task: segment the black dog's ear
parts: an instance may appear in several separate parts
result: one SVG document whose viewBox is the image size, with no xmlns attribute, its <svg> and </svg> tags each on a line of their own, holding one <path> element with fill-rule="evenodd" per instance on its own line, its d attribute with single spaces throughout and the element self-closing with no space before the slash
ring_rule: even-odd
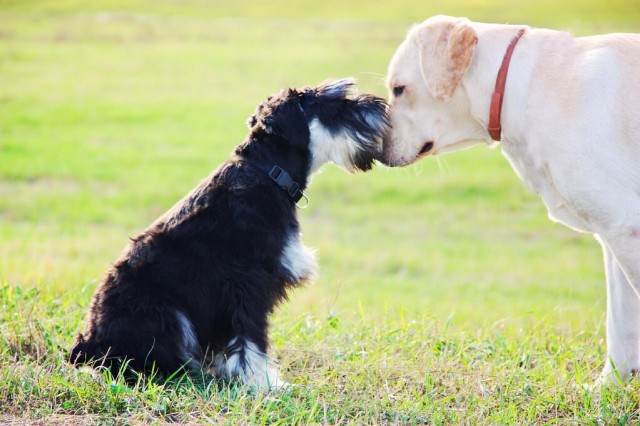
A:
<svg viewBox="0 0 640 426">
<path fill-rule="evenodd" d="M 301 105 L 298 96 L 288 98 L 284 103 L 277 106 L 271 115 L 265 118 L 265 122 L 269 124 L 273 133 L 283 138 L 293 145 L 305 146 L 309 143 L 310 135 L 307 119 Z"/>
<path fill-rule="evenodd" d="M 290 89 L 285 89 L 278 94 L 267 99 L 266 101 L 259 105 L 255 113 L 249 118 L 247 123 L 252 129 L 257 126 L 262 129 L 265 133 L 279 136 L 294 145 L 306 146 L 309 141 L 310 135 L 306 117 L 304 112 L 300 104 L 298 93 Z"/>
</svg>

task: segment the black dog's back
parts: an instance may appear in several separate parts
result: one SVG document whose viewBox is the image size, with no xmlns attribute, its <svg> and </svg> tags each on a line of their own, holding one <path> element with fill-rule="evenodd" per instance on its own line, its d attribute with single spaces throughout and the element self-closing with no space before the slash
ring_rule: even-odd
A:
<svg viewBox="0 0 640 426">
<path fill-rule="evenodd" d="M 287 234 L 299 232 L 294 206 L 285 193 L 253 168 L 235 162 L 225 164 L 140 235 L 133 239 L 106 276 L 94 297 L 86 330 L 79 335 L 69 358 L 76 365 L 89 362 L 106 366 L 117 374 L 125 358 L 129 367 L 146 373 L 154 369 L 170 373 L 182 367 L 197 368 L 207 351 L 220 352 L 238 332 L 257 344 L 261 351 L 267 350 L 266 322 L 268 315 L 279 300 L 285 297 L 286 286 L 295 284 L 281 265 L 280 258 Z"/>
</svg>

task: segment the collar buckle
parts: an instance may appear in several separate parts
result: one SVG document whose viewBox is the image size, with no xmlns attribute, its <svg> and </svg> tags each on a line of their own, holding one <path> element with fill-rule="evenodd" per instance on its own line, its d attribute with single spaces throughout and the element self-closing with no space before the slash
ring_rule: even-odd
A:
<svg viewBox="0 0 640 426">
<path fill-rule="evenodd" d="M 286 191 L 293 200 L 297 203 L 304 195 L 300 188 L 299 184 L 293 180 L 289 174 L 283 169 L 277 165 L 273 165 L 267 175 L 277 184 Z M 307 199 L 307 205 L 308 203 L 308 197 Z"/>
</svg>

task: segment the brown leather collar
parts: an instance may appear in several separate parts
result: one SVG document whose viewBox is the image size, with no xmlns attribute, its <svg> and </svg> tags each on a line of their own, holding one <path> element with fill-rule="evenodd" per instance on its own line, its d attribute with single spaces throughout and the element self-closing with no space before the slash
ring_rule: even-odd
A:
<svg viewBox="0 0 640 426">
<path fill-rule="evenodd" d="M 522 28 L 512 40 L 507 49 L 497 76 L 496 81 L 495 90 L 492 96 L 490 108 L 489 124 L 488 129 L 490 135 L 494 141 L 500 141 L 501 137 L 501 124 L 500 120 L 503 98 L 506 82 L 508 70 L 511 58 L 516 45 L 519 40 L 525 32 L 525 28 Z"/>
</svg>

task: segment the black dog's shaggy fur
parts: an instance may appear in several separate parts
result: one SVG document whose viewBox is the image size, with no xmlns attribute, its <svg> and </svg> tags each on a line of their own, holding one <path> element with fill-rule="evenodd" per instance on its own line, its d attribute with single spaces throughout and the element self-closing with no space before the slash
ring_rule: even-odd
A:
<svg viewBox="0 0 640 426">
<path fill-rule="evenodd" d="M 282 382 L 266 357 L 268 346 L 268 316 L 279 302 L 286 298 L 286 291 L 314 275 L 314 254 L 300 243 L 295 201 L 308 184 L 309 176 L 324 163 L 332 161 L 351 171 L 369 169 L 380 152 L 382 138 L 387 129 L 386 103 L 371 95 L 349 96 L 352 80 L 339 80 L 301 91 L 286 89 L 262 102 L 248 122 L 251 129 L 247 139 L 237 147 L 231 160 L 223 164 L 188 195 L 131 242 L 110 269 L 95 293 L 84 332 L 79 335 L 70 355 L 71 363 L 103 364 L 117 373 L 125 359 L 128 367 L 141 372 L 157 371 L 170 374 L 181 368 L 200 369 L 206 361 L 212 361 L 215 372 L 222 377 L 239 379 L 260 387 L 279 386 Z M 273 166 L 279 166 L 291 179 L 274 176 Z"/>
</svg>

